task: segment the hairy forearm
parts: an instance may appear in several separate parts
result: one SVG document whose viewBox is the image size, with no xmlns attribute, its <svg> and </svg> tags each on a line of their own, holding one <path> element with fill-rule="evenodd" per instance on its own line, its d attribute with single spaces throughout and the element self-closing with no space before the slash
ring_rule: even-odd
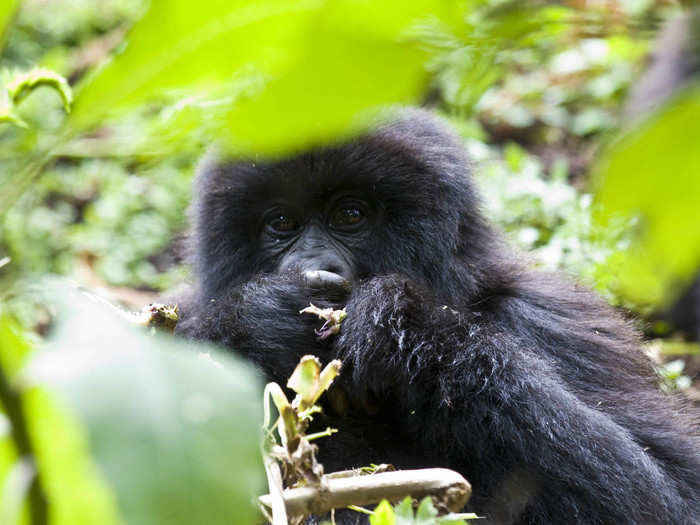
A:
<svg viewBox="0 0 700 525">
<path fill-rule="evenodd" d="M 302 356 L 306 354 L 314 354 L 326 360 L 328 342 L 320 341 L 313 331 L 318 321 L 311 317 L 300 315 L 298 311 L 309 304 L 311 293 L 302 282 L 289 279 L 264 278 L 232 289 L 224 295 L 215 298 L 201 299 L 189 306 L 186 302 L 181 309 L 181 319 L 176 329 L 176 333 L 193 339 L 210 341 L 227 347 L 257 364 L 270 379 L 284 383 Z M 324 301 L 320 299 L 319 304 L 324 305 Z"/>
<path fill-rule="evenodd" d="M 504 470 L 529 473 L 534 479 L 547 481 L 538 493 L 541 498 L 555 487 L 562 493 L 575 492 L 591 505 L 586 511 L 593 522 L 597 516 L 617 515 L 623 521 L 633 515 L 642 522 L 644 516 L 653 516 L 652 523 L 682 515 L 667 506 L 677 495 L 662 469 L 634 438 L 606 413 L 586 404 L 535 348 L 526 348 L 516 336 L 500 332 L 486 315 L 458 311 L 429 301 L 417 302 L 410 283 L 403 279 L 387 277 L 373 280 L 354 292 L 348 305 L 348 316 L 335 346 L 337 354 L 347 365 L 346 373 L 351 373 L 350 396 L 362 398 L 369 384 L 378 400 L 392 399 L 392 410 L 403 412 L 407 429 L 410 425 L 410 413 L 423 413 L 421 427 L 431 432 L 419 432 L 411 438 L 417 449 L 429 450 L 439 443 L 452 461 L 466 465 L 489 456 L 492 447 L 494 470 L 502 461 Z M 613 486 L 627 495 L 629 503 L 621 506 L 618 498 L 601 489 Z M 470 458 L 470 443 L 477 443 L 481 458 Z"/>
</svg>

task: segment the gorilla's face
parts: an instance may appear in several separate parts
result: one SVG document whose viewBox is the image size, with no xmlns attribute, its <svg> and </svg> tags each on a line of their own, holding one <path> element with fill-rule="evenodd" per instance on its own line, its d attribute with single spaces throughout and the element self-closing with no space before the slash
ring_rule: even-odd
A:
<svg viewBox="0 0 700 525">
<path fill-rule="evenodd" d="M 298 272 L 311 284 L 335 283 L 354 284 L 369 277 L 396 274 L 411 278 L 448 298 L 471 293 L 461 285 L 472 281 L 470 276 L 454 277 L 460 268 L 466 268 L 476 284 L 480 266 L 492 244 L 488 229 L 478 213 L 478 201 L 472 189 L 460 143 L 445 140 L 445 130 L 431 121 L 420 126 L 409 119 L 375 130 L 348 143 L 319 149 L 284 159 L 263 161 L 255 159 L 224 162 L 214 157 L 200 168 L 195 194 L 195 262 L 204 300 L 214 298 L 257 276 Z"/>
<path fill-rule="evenodd" d="M 276 272 L 300 271 L 311 281 L 325 279 L 351 282 L 363 276 L 362 265 L 355 254 L 363 253 L 378 219 L 377 209 L 368 196 L 358 192 L 336 191 L 329 195 L 321 195 L 307 199 L 302 203 L 284 199 L 272 203 L 262 216 L 258 230 L 260 248 L 264 253 L 267 269 Z"/>
</svg>

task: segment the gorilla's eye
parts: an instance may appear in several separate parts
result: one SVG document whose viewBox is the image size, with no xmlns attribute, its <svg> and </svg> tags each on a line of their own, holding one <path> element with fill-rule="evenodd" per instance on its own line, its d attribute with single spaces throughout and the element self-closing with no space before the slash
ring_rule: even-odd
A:
<svg viewBox="0 0 700 525">
<path fill-rule="evenodd" d="M 288 233 L 297 230 L 299 226 L 296 220 L 287 215 L 281 214 L 276 214 L 269 219 L 268 224 L 274 231 L 282 233 Z"/>
<path fill-rule="evenodd" d="M 354 206 L 347 206 L 339 209 L 333 213 L 330 222 L 331 227 L 338 229 L 351 229 L 360 225 L 364 219 L 364 214 L 361 208 Z"/>
</svg>

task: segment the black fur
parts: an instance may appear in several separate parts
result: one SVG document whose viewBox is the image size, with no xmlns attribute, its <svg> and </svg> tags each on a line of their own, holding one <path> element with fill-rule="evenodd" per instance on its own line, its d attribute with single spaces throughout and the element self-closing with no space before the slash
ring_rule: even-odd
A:
<svg viewBox="0 0 700 525">
<path fill-rule="evenodd" d="M 269 379 L 284 384 L 300 357 L 311 352 L 326 362 L 337 357 L 345 363 L 338 385 L 350 401 L 343 410 L 328 408 L 319 426 L 332 425 L 341 431 L 320 443 L 320 458 L 328 471 L 388 461 L 402 468 L 444 466 L 460 471 L 474 486 L 468 509 L 486 517 L 489 524 L 694 524 L 700 521 L 700 462 L 697 425 L 672 399 L 658 392 L 655 372 L 640 350 L 639 340 L 633 328 L 598 297 L 553 275 L 531 271 L 500 239 L 483 218 L 459 140 L 434 118 L 420 111 L 405 111 L 397 121 L 347 145 L 327 148 L 277 162 L 205 163 L 197 179 L 194 211 L 196 291 L 183 303 L 179 334 L 220 342 L 257 364 Z M 357 276 L 349 293 L 310 288 L 296 271 L 276 272 L 273 258 L 260 242 L 256 224 L 267 202 L 279 195 L 296 200 L 304 210 L 319 206 L 336 190 L 357 188 L 378 204 L 378 218 L 369 235 L 352 250 Z M 348 316 L 339 335 L 322 341 L 314 333 L 320 322 L 297 312 L 311 301 L 320 306 L 347 304 Z"/>
</svg>

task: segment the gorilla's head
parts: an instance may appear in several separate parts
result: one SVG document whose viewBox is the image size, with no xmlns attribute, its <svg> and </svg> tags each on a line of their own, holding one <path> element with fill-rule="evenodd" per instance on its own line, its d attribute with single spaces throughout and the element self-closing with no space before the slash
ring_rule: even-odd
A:
<svg viewBox="0 0 700 525">
<path fill-rule="evenodd" d="M 277 161 L 240 160 L 227 162 L 211 157 L 204 162 L 197 179 L 194 213 L 195 265 L 203 298 L 215 297 L 261 273 L 302 272 L 314 284 L 351 283 L 374 275 L 402 274 L 449 298 L 473 294 L 494 258 L 493 237 L 478 210 L 478 202 L 460 140 L 440 121 L 424 111 L 404 110 L 392 121 L 348 143 L 327 147 Z"/>
</svg>

